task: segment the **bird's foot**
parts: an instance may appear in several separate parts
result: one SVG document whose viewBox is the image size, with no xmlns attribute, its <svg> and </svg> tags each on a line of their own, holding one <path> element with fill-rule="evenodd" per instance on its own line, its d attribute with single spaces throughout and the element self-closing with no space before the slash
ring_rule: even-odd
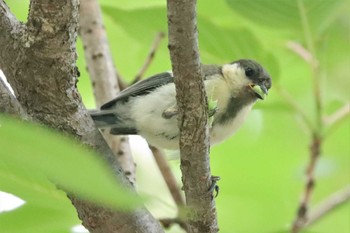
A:
<svg viewBox="0 0 350 233">
<path fill-rule="evenodd" d="M 162 117 L 166 119 L 169 119 L 177 115 L 178 113 L 178 109 L 176 105 L 172 106 L 164 110 L 163 114 L 162 112 Z"/>
<path fill-rule="evenodd" d="M 212 108 L 208 110 L 209 122 L 209 128 L 212 128 L 212 125 L 214 121 L 214 116 L 217 112 L 218 111 L 218 107 L 213 107 L 215 108 Z"/>
<path fill-rule="evenodd" d="M 219 192 L 219 185 L 218 187 L 217 183 L 221 178 L 218 176 L 212 176 L 211 179 L 212 182 L 210 186 L 208 191 L 213 194 L 213 197 L 217 198 L 216 197 L 218 196 Z M 214 196 L 214 191 L 215 191 L 215 195 Z"/>
<path fill-rule="evenodd" d="M 218 109 L 218 107 L 214 107 L 214 108 L 208 110 L 208 114 L 209 118 L 213 116 L 217 113 Z"/>
</svg>

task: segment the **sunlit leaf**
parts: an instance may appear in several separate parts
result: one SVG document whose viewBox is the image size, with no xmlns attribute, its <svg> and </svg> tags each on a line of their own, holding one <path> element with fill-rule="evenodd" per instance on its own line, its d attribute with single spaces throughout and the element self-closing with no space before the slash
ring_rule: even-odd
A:
<svg viewBox="0 0 350 233">
<path fill-rule="evenodd" d="M 199 39 L 202 57 L 203 57 L 203 62 L 208 63 L 214 63 L 221 64 L 245 58 L 254 59 L 261 63 L 268 71 L 275 81 L 277 81 L 279 77 L 279 64 L 275 57 L 268 51 L 263 48 L 259 39 L 250 31 L 243 28 L 231 29 L 221 28 L 202 17 L 199 17 L 198 21 L 199 29 Z"/>
<path fill-rule="evenodd" d="M 29 202 L 48 207 L 57 208 L 61 208 L 56 202 L 62 199 L 62 192 L 57 191 L 55 187 L 50 181 L 52 181 L 60 187 L 82 198 L 113 207 L 124 208 L 128 208 L 135 205 L 137 201 L 130 192 L 120 186 L 114 178 L 110 169 L 90 150 L 79 144 L 72 138 L 66 138 L 47 129 L 27 123 L 15 121 L 1 115 L 0 120 L 0 140 L 1 144 L 0 157 L 0 189 L 14 194 Z"/>
<path fill-rule="evenodd" d="M 120 0 L 116 1 L 104 0 L 100 0 L 99 3 L 103 6 L 107 6 L 107 7 L 111 6 L 113 7 L 117 7 L 121 9 L 137 9 L 142 8 L 142 9 L 150 7 L 163 7 L 166 5 L 166 1 L 160 0 L 146 0 L 148 1 L 140 0 L 131 0 L 133 1 L 127 0 Z"/>
<path fill-rule="evenodd" d="M 62 209 L 58 210 L 53 208 L 47 208 L 27 203 L 23 206 L 13 211 L 2 213 L 0 215 L 0 228 L 2 232 L 11 233 L 31 233 L 35 232 L 56 233 L 71 233 L 71 227 L 79 223 L 79 221 L 75 213 L 73 206 L 67 208 L 70 203 L 67 199 L 66 209 Z M 62 204 L 60 201 L 57 205 Z"/>
<path fill-rule="evenodd" d="M 339 10 L 342 0 L 298 0 L 291 1 L 289 0 L 259 0 L 255 1 L 233 0 L 226 0 L 228 4 L 234 11 L 250 20 L 261 25 L 271 27 L 275 29 L 294 30 L 300 30 L 301 26 L 300 7 L 299 2 L 303 5 L 309 19 L 310 25 L 313 31 L 317 32 L 324 29 L 331 21 Z"/>
<path fill-rule="evenodd" d="M 108 6 L 103 6 L 102 8 L 103 12 L 112 18 L 116 24 L 122 26 L 126 33 L 130 34 L 135 38 L 141 41 L 145 41 L 145 39 L 154 37 L 155 33 L 160 32 L 166 32 L 167 28 L 167 24 L 166 7 L 159 7 L 136 9 L 128 10 L 124 10 L 119 8 Z"/>
<path fill-rule="evenodd" d="M 287 41 L 293 41 L 306 48 L 305 37 L 302 27 L 298 2 L 305 6 L 317 57 L 320 63 L 321 74 L 316 78 L 321 80 L 321 90 L 323 111 L 325 115 L 332 114 L 349 100 L 349 75 L 350 71 L 349 32 L 350 25 L 349 16 L 350 5 L 348 0 L 258 0 L 254 1 L 240 0 L 198 0 L 198 24 L 201 58 L 203 62 L 220 64 L 245 57 L 258 60 L 272 76 L 273 85 L 266 99 L 257 103 L 241 128 L 236 134 L 222 144 L 212 147 L 211 162 L 213 174 L 221 176 L 219 197 L 216 199 L 219 221 L 220 232 L 271 233 L 288 233 L 295 216 L 305 182 L 304 171 L 309 158 L 310 131 L 306 129 L 299 115 L 276 91 L 276 83 L 290 94 L 294 101 L 300 105 L 310 119 L 314 119 L 315 113 L 311 66 L 298 55 L 286 47 Z M 132 80 L 144 62 L 156 33 L 160 30 L 167 32 L 166 1 L 160 0 L 111 1 L 101 0 L 104 22 L 114 60 L 119 73 L 128 81 Z M 27 231 L 18 225 L 16 219 L 28 219 L 23 221 L 28 228 L 34 227 L 34 232 L 65 232 L 59 223 L 55 224 L 49 216 L 70 226 L 72 220 L 60 219 L 54 211 L 60 211 L 64 216 L 77 215 L 62 191 L 57 191 L 52 183 L 48 182 L 46 178 L 27 169 L 25 165 L 6 163 L 7 170 L 3 169 L 5 161 L 0 160 L 0 178 L 0 186 L 12 191 L 27 200 L 33 210 L 18 214 L 14 211 L 12 220 L 0 216 L 0 231 L 10 229 L 2 227 L 16 224 L 16 233 Z M 331 194 L 350 182 L 349 177 L 350 149 L 349 118 L 346 118 L 325 138 L 322 147 L 322 154 L 316 169 L 316 186 L 309 205 L 312 208 Z M 147 156 L 141 147 L 140 160 L 135 161 L 138 165 L 138 189 L 158 199 L 149 207 L 156 217 L 176 216 L 176 209 L 164 183 L 154 164 L 152 157 Z M 349 203 L 328 214 L 322 219 L 303 231 L 307 233 L 349 233 Z M 146 72 L 145 77 L 171 68 L 167 45 L 167 37 L 162 42 L 150 67 Z M 79 68 L 82 73 L 80 91 L 84 96 L 89 95 L 85 100 L 91 102 L 91 90 L 83 59 L 82 46 L 79 47 Z M 7 3 L 21 20 L 26 20 L 28 0 L 19 1 L 8 0 Z M 36 220 L 34 207 L 46 213 L 48 225 L 41 229 L 35 227 Z M 178 161 L 172 161 L 174 171 L 181 187 L 181 175 Z M 167 232 L 178 233 L 179 229 L 173 227 Z M 58 205 L 52 207 L 53 198 Z M 52 223 L 52 230 L 47 226 Z"/>
</svg>

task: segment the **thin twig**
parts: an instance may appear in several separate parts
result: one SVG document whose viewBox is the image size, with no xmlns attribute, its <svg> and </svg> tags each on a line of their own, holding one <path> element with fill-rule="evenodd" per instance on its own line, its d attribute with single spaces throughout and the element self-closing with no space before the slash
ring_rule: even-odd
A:
<svg viewBox="0 0 350 233">
<path fill-rule="evenodd" d="M 304 49 L 300 44 L 299 49 L 294 51 L 305 59 L 306 52 L 307 54 L 308 52 L 310 60 L 308 62 L 311 67 L 312 73 L 311 77 L 313 82 L 313 92 L 316 112 L 315 117 L 316 126 L 312 128 L 312 140 L 310 148 L 310 159 L 306 171 L 306 184 L 301 203 L 300 203 L 297 214 L 291 229 L 292 233 L 298 233 L 305 225 L 307 221 L 308 212 L 308 208 L 314 188 L 315 181 L 314 177 L 314 173 L 317 162 L 321 154 L 322 143 L 323 139 L 323 131 L 324 125 L 322 119 L 322 101 L 321 97 L 320 74 L 320 69 L 318 60 L 316 57 L 316 53 L 315 49 L 314 40 L 312 36 L 305 6 L 303 0 L 298 0 L 298 7 L 301 20 L 302 27 L 305 39 L 307 45 L 307 49 Z M 300 49 L 300 48 L 302 48 L 302 54 Z"/>
<path fill-rule="evenodd" d="M 298 55 L 304 60 L 308 63 L 312 63 L 314 59 L 312 54 L 299 43 L 294 41 L 288 41 L 286 45 L 288 49 L 289 49 Z"/>
<path fill-rule="evenodd" d="M 350 114 L 350 103 L 346 103 L 346 104 L 333 113 L 332 115 L 324 117 L 324 120 L 325 124 L 330 125 L 332 125 L 346 117 Z"/>
<path fill-rule="evenodd" d="M 311 211 L 307 222 L 305 226 L 309 226 L 311 225 L 323 217 L 327 214 L 343 204 L 344 204 L 349 201 L 350 201 L 350 185 L 349 185 L 344 188 L 334 193 L 321 203 L 317 206 L 315 207 L 313 211 Z"/>
<path fill-rule="evenodd" d="M 159 46 L 161 41 L 165 36 L 166 35 L 162 32 L 158 32 L 154 40 L 151 48 L 145 61 L 143 65 L 135 77 L 132 83 L 133 84 L 137 82 L 141 79 L 151 63 Z"/>
<path fill-rule="evenodd" d="M 295 220 L 292 227 L 292 233 L 296 233 L 298 232 L 303 228 L 307 221 L 308 215 L 308 207 L 314 188 L 315 183 L 314 174 L 315 169 L 317 161 L 321 153 L 320 151 L 322 142 L 322 139 L 318 137 L 319 136 L 315 134 L 314 133 L 312 142 L 310 148 L 310 160 L 308 166 L 306 170 L 306 181 L 305 190 L 303 194 L 302 200 L 299 206 L 296 219 Z"/>
<path fill-rule="evenodd" d="M 152 152 L 158 167 L 164 179 L 173 199 L 177 206 L 179 212 L 185 206 L 185 202 L 181 194 L 181 193 L 180 189 L 172 172 L 165 158 L 163 151 L 153 146 L 149 146 Z"/>
<path fill-rule="evenodd" d="M 170 228 L 173 224 L 177 224 L 183 229 L 187 232 L 187 225 L 185 221 L 186 217 L 186 211 L 185 202 L 181 193 L 181 191 L 178 185 L 175 177 L 170 168 L 163 152 L 163 151 L 153 146 L 149 145 L 149 149 L 150 148 L 155 159 L 157 165 L 161 173 L 171 195 L 177 207 L 177 218 L 165 218 L 159 220 L 162 225 L 165 229 Z"/>
<path fill-rule="evenodd" d="M 304 0 L 298 0 L 298 6 L 303 32 L 307 46 L 307 50 L 310 52 L 312 60 L 311 61 L 312 76 L 313 86 L 313 92 L 315 100 L 316 110 L 316 126 L 317 133 L 322 132 L 323 127 L 322 126 L 322 107 L 321 90 L 320 82 L 319 80 L 321 76 L 320 75 L 319 62 L 317 58 L 316 57 L 316 53 L 314 41 L 310 27 L 309 21 L 307 15 L 306 8 L 304 4 Z"/>
<path fill-rule="evenodd" d="M 324 125 L 325 123 L 328 127 L 327 131 L 324 135 L 326 136 L 330 134 L 336 127 L 341 122 L 345 119 L 350 116 L 350 103 L 346 103 L 345 105 L 340 108 L 332 114 L 328 116 L 325 116 L 323 119 Z"/>
<path fill-rule="evenodd" d="M 293 108 L 296 113 L 300 115 L 302 119 L 305 123 L 307 126 L 309 131 L 314 131 L 315 127 L 314 125 L 307 115 L 298 103 L 292 97 L 287 90 L 283 88 L 279 85 L 277 83 L 274 88 L 283 99 Z"/>
<path fill-rule="evenodd" d="M 300 44 L 296 42 L 292 41 L 288 41 L 290 42 L 287 42 L 287 46 L 290 50 L 298 55 L 309 64 L 310 64 L 312 71 L 312 76 L 314 95 L 316 107 L 316 127 L 312 127 L 313 131 L 319 133 L 317 134 L 321 134 L 323 128 L 322 115 L 321 93 L 320 89 L 319 72 L 319 63 L 317 59 L 315 57 L 312 52 L 313 49 L 307 49 Z M 304 115 L 300 108 L 297 110 L 302 114 Z M 308 125 L 309 124 L 306 120 L 303 116 L 305 123 L 306 121 Z M 309 45 L 309 47 L 313 47 L 313 45 Z M 303 23 L 307 23 L 307 20 Z"/>
<path fill-rule="evenodd" d="M 128 87 L 129 86 L 125 81 L 120 74 L 120 73 L 117 72 L 116 75 L 119 86 L 119 90 L 121 91 Z"/>
</svg>

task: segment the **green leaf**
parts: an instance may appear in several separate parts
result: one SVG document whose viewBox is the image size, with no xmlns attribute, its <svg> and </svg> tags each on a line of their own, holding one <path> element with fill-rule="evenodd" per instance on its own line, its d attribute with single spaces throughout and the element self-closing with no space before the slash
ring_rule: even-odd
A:
<svg viewBox="0 0 350 233">
<path fill-rule="evenodd" d="M 51 181 L 68 192 L 73 193 L 79 197 L 85 199 L 112 207 L 127 209 L 136 205 L 139 201 L 127 190 L 119 185 L 115 179 L 110 168 L 103 162 L 98 157 L 95 153 L 77 142 L 72 138 L 64 137 L 46 128 L 0 116 L 0 140 L 1 144 L 0 159 L 0 189 L 14 194 L 30 203 L 46 207 L 55 208 L 62 208 L 56 202 L 61 202 L 64 197 L 62 192 L 57 190 Z"/>
<path fill-rule="evenodd" d="M 6 212 L 0 214 L 0 226 L 1 232 L 12 233 L 31 233 L 35 232 L 56 233 L 70 233 L 73 226 L 79 224 L 79 221 L 76 215 L 76 213 L 73 207 L 66 197 L 65 209 L 58 210 L 53 208 L 47 208 L 27 203 L 23 206 L 13 211 Z M 63 204 L 59 202 L 56 205 Z"/>
<path fill-rule="evenodd" d="M 199 41 L 203 63 L 214 63 L 221 64 L 227 62 L 231 62 L 243 58 L 249 58 L 254 59 L 262 63 L 266 66 L 271 75 L 276 79 L 279 77 L 279 66 L 277 61 L 274 56 L 263 48 L 258 38 L 250 31 L 243 28 L 233 29 L 228 29 L 220 27 L 204 17 L 199 15 L 198 19 L 199 35 Z M 167 20 L 165 7 L 154 7 L 125 10 L 109 6 L 102 7 L 104 13 L 111 17 L 114 23 L 121 27 L 127 34 L 140 43 L 141 42 L 151 41 L 155 34 L 160 31 L 167 32 L 167 27 L 166 22 Z"/>
<path fill-rule="evenodd" d="M 125 10 L 132 9 L 146 8 L 153 7 L 163 7 L 166 5 L 166 1 L 160 0 L 146 0 L 148 1 L 142 0 L 132 0 L 134 1 L 126 0 L 111 1 L 109 0 L 100 0 L 99 2 L 101 6 L 108 6 L 117 7 L 121 9 L 127 9 Z"/>
<path fill-rule="evenodd" d="M 301 26 L 300 11 L 297 0 L 292 1 L 288 0 L 259 0 L 255 1 L 233 0 L 225 0 L 228 4 L 235 12 L 252 21 L 258 24 L 276 29 L 293 30 L 300 31 Z M 339 11 L 342 1 L 340 0 L 300 0 L 305 7 L 312 31 L 316 32 L 323 31 L 330 23 L 334 18 L 334 17 Z"/>
<path fill-rule="evenodd" d="M 256 118 L 252 112 L 240 130 L 228 140 L 221 144 L 211 148 L 211 164 L 212 173 L 221 177 L 219 184 L 221 192 L 216 200 L 220 225 L 223 232 L 230 232 L 231 228 L 238 232 L 274 232 L 278 229 L 288 229 L 295 216 L 301 193 L 305 184 L 304 175 L 305 164 L 308 159 L 309 135 L 304 133 L 303 129 L 293 115 L 287 112 L 281 112 L 262 110 L 262 128 L 258 133 L 255 129 Z M 311 204 L 311 209 L 331 194 L 349 183 L 349 127 L 341 128 L 325 142 L 321 160 L 318 166 L 316 178 L 318 184 L 315 189 Z M 347 233 L 349 229 L 348 219 L 349 203 L 320 219 L 319 224 L 311 226 L 309 232 L 325 233 L 332 232 Z M 350 125 L 350 118 L 345 124 Z M 267 219 L 270 224 L 265 224 Z M 254 224 L 250 223 L 254 218 Z M 263 105 L 265 101 L 261 101 Z"/>
<path fill-rule="evenodd" d="M 349 41 L 350 23 L 348 17 L 345 18 L 341 16 L 339 18 L 332 26 L 327 32 L 325 37 L 320 38 L 319 52 L 318 52 L 322 70 L 324 72 L 325 82 L 321 84 L 324 91 L 323 95 L 326 102 L 328 99 L 331 106 L 333 101 L 340 101 L 344 103 L 349 101 L 350 97 L 349 87 L 350 85 L 350 79 L 346 78 L 350 72 L 350 56 Z M 350 12 L 350 8 L 348 5 L 348 12 Z"/>
<path fill-rule="evenodd" d="M 166 8 L 164 7 L 143 8 L 139 9 L 126 10 L 114 7 L 108 6 L 103 6 L 102 9 L 105 14 L 112 18 L 115 23 L 123 27 L 126 32 L 135 38 L 140 41 L 144 41 L 150 38 L 153 38 L 157 32 L 167 32 L 167 21 Z"/>
<path fill-rule="evenodd" d="M 243 28 L 228 29 L 226 28 L 220 27 L 203 17 L 198 17 L 199 37 L 199 41 L 203 63 L 209 63 L 222 64 L 243 58 L 247 58 L 256 60 L 264 66 L 273 78 L 275 80 L 277 80 L 279 76 L 279 63 L 275 57 L 268 51 L 263 48 L 258 37 L 248 30 Z"/>
<path fill-rule="evenodd" d="M 129 81 L 133 80 L 138 71 L 144 63 L 147 57 L 153 41 L 157 33 L 161 31 L 166 32 L 166 12 L 165 8 L 155 7 L 148 7 L 144 9 L 127 9 L 127 10 L 109 6 L 102 6 L 103 14 L 108 36 L 114 59 L 119 72 L 124 79 L 124 80 Z M 163 72 L 171 69 L 170 59 L 167 47 L 167 40 L 165 37 L 161 42 L 152 63 L 145 73 L 144 77 L 147 77 L 157 73 Z"/>
</svg>

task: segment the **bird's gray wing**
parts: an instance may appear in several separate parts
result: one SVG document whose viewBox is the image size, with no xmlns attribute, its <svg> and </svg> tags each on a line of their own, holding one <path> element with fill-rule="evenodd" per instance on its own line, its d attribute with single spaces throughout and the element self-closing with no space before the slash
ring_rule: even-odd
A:
<svg viewBox="0 0 350 233">
<path fill-rule="evenodd" d="M 146 79 L 142 80 L 127 88 L 120 92 L 118 96 L 114 99 L 108 102 L 101 106 L 101 110 L 105 110 L 108 109 L 113 106 L 119 101 L 126 101 L 131 97 L 139 96 L 147 94 L 153 90 L 163 85 L 173 82 L 173 78 L 172 73 L 168 72 L 162 72 L 164 73 L 157 74 Z"/>
<path fill-rule="evenodd" d="M 114 99 L 108 102 L 101 106 L 101 110 L 105 110 L 110 108 L 120 101 L 127 101 L 131 97 L 139 96 L 147 94 L 153 90 L 163 85 L 174 82 L 173 74 L 170 72 L 162 72 L 164 73 L 157 74 L 146 79 L 142 80 L 127 88 L 120 92 L 118 96 Z M 215 74 L 221 74 L 221 67 L 216 65 L 202 65 L 202 70 L 205 75 L 204 79 L 206 80 L 209 77 Z"/>
</svg>

